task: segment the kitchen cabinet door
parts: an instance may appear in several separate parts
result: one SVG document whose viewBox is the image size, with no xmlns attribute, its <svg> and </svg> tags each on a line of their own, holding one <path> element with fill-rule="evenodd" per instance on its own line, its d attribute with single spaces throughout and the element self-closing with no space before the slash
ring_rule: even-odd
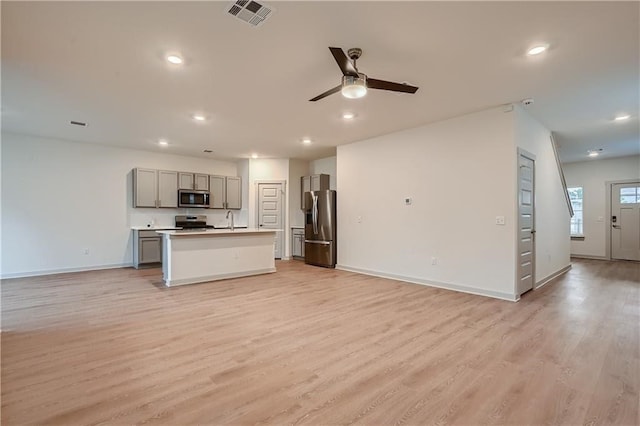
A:
<svg viewBox="0 0 640 426">
<path fill-rule="evenodd" d="M 211 175 L 209 178 L 210 202 L 210 209 L 224 209 L 226 200 L 225 186 L 226 180 L 224 176 Z"/>
<path fill-rule="evenodd" d="M 174 208 L 178 208 L 178 173 L 173 171 L 168 171 L 158 170 L 158 207 Z"/>
<path fill-rule="evenodd" d="M 304 196 L 305 192 L 311 191 L 330 190 L 330 176 L 326 174 L 316 174 L 318 175 L 305 176 L 301 177 L 301 197 L 300 206 L 304 211 Z"/>
<path fill-rule="evenodd" d="M 159 237 L 155 237 L 153 238 L 140 238 L 139 243 L 139 264 L 148 263 L 154 263 L 162 261 L 162 239 Z"/>
<path fill-rule="evenodd" d="M 304 258 L 304 229 L 292 228 L 292 246 L 291 253 L 292 257 L 297 258 Z"/>
<path fill-rule="evenodd" d="M 226 177 L 226 208 L 231 209 L 241 209 L 242 205 L 241 182 L 241 177 Z"/>
<path fill-rule="evenodd" d="M 150 207 L 154 208 L 157 207 L 157 171 L 152 169 L 145 169 L 137 168 L 133 170 L 134 198 L 134 207 Z"/>
<path fill-rule="evenodd" d="M 310 184 L 311 188 L 311 191 L 329 190 L 330 188 L 329 179 L 330 181 L 330 176 L 325 174 L 319 174 L 317 175 L 312 175 Z"/>
<path fill-rule="evenodd" d="M 194 188 L 194 174 L 192 173 L 188 173 L 180 172 L 178 175 L 178 189 L 182 189 L 193 190 Z"/>
<path fill-rule="evenodd" d="M 195 183 L 195 188 L 193 189 L 198 190 L 209 191 L 209 175 L 201 174 L 196 174 L 194 175 Z"/>
<path fill-rule="evenodd" d="M 305 192 L 307 192 L 311 191 L 311 176 L 304 176 L 302 177 L 301 178 L 301 196 L 300 205 L 301 209 L 304 209 L 304 196 Z"/>
</svg>

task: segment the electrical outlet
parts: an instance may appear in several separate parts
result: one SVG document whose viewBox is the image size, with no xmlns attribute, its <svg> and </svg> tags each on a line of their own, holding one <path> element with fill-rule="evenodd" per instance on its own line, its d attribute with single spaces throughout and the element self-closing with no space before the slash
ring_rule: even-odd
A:
<svg viewBox="0 0 640 426">
<path fill-rule="evenodd" d="M 505 217 L 503 216 L 496 216 L 495 221 L 496 225 L 505 225 Z"/>
<path fill-rule="evenodd" d="M 433 265 L 437 265 L 438 263 L 438 258 L 436 257 L 432 257 L 431 260 L 431 264 Z"/>
</svg>

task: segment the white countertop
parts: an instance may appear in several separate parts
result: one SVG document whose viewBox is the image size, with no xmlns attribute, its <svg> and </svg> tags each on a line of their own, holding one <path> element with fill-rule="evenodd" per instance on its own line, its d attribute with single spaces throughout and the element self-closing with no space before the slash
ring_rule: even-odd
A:
<svg viewBox="0 0 640 426">
<path fill-rule="evenodd" d="M 198 231 L 180 230 L 162 230 L 156 231 L 160 234 L 165 234 L 171 236 L 182 236 L 205 235 L 233 235 L 257 233 L 273 233 L 277 231 L 282 231 L 279 229 L 273 229 L 251 228 L 237 228 L 233 230 L 227 229 L 211 229 Z"/>
<path fill-rule="evenodd" d="M 173 230 L 182 229 L 174 226 L 150 226 L 152 227 L 144 226 L 132 226 L 131 229 L 134 230 Z"/>
</svg>

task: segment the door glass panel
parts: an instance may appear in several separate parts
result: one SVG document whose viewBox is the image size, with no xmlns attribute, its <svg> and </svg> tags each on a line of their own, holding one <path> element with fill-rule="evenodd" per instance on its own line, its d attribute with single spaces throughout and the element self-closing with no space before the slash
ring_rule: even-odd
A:
<svg viewBox="0 0 640 426">
<path fill-rule="evenodd" d="M 632 204 L 637 202 L 637 197 L 634 195 L 621 195 L 620 198 L 620 203 L 623 204 Z"/>
<path fill-rule="evenodd" d="M 630 188 L 621 188 L 620 190 L 620 194 L 623 195 L 636 195 L 637 188 L 632 187 Z"/>
</svg>

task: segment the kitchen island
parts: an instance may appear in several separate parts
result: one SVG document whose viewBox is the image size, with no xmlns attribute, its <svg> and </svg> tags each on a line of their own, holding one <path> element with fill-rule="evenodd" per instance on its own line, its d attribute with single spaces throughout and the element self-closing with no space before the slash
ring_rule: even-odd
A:
<svg viewBox="0 0 640 426">
<path fill-rule="evenodd" d="M 276 230 L 256 229 L 219 229 L 195 231 L 187 230 L 177 230 L 155 231 L 163 236 L 163 256 L 162 265 L 164 282 L 167 287 L 205 282 L 275 272 L 274 246 Z"/>
</svg>

